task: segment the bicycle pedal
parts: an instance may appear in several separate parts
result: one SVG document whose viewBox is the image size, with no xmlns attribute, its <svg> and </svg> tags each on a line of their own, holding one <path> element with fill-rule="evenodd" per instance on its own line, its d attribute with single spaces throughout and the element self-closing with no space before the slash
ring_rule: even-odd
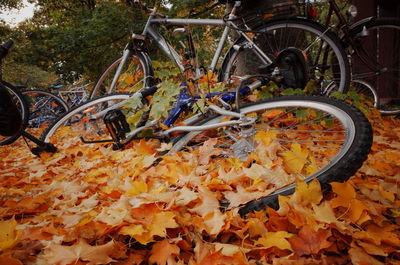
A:
<svg viewBox="0 0 400 265">
<path fill-rule="evenodd" d="M 103 119 L 107 129 L 111 136 L 114 141 L 118 142 L 125 139 L 126 137 L 126 133 L 130 132 L 130 128 L 128 123 L 127 123 L 125 115 L 123 114 L 121 110 L 117 109 L 115 110 L 111 110 L 107 112 Z"/>
</svg>

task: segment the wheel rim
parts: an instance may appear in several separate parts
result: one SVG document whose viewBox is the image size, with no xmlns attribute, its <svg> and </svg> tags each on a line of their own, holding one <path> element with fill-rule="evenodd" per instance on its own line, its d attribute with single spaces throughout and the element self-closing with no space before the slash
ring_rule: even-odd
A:
<svg viewBox="0 0 400 265">
<path fill-rule="evenodd" d="M 116 85 L 116 89 L 111 90 L 111 85 L 116 71 L 122 59 L 121 57 L 113 63 L 109 67 L 102 75 L 97 82 L 89 98 L 94 98 L 106 94 L 110 94 L 116 92 L 136 92 L 140 89 L 145 86 L 147 76 L 146 69 L 145 65 L 139 57 L 135 56 L 131 56 L 122 70 L 120 77 L 119 77 Z"/>
<path fill-rule="evenodd" d="M 47 131 L 42 135 L 42 139 L 46 142 L 50 142 L 58 145 L 62 145 L 66 142 L 70 142 L 79 141 L 81 144 L 80 136 L 89 141 L 102 140 L 110 139 L 110 137 L 103 121 L 104 116 L 106 113 L 105 109 L 109 110 L 111 106 L 117 107 L 122 105 L 130 98 L 130 94 L 120 94 L 118 95 L 112 95 L 90 101 L 83 104 L 72 110 L 62 117 L 49 127 Z"/>
<path fill-rule="evenodd" d="M 253 106 L 244 107 L 241 112 L 247 115 L 257 112 L 263 112 L 265 113 L 282 109 L 291 110 L 287 113 L 295 113 L 296 111 L 311 110 L 322 111 L 332 116 L 325 116 L 320 121 L 314 120 L 320 127 L 322 122 L 327 121 L 334 116 L 334 120 L 330 128 L 321 127 L 322 129 L 318 131 L 314 131 L 307 129 L 308 126 L 297 124 L 292 129 L 298 129 L 297 132 L 282 131 L 277 133 L 276 138 L 271 140 L 271 143 L 277 142 L 283 148 L 279 152 L 278 157 L 283 157 L 285 163 L 291 164 L 288 160 L 295 147 L 296 142 L 305 153 L 308 151 L 309 155 L 303 165 L 300 172 L 292 172 L 291 175 L 303 176 L 302 179 L 308 181 L 322 174 L 328 170 L 344 157 L 351 147 L 355 137 L 355 124 L 346 112 L 337 107 L 325 103 L 317 102 L 308 102 L 293 100 L 286 100 L 253 105 Z M 190 145 L 190 148 L 196 148 L 201 145 L 191 145 L 190 141 L 199 137 L 200 132 L 191 132 L 185 136 L 174 145 L 172 151 L 175 152 L 181 149 L 186 145 Z M 276 120 L 272 123 L 274 125 L 264 129 L 265 135 L 270 135 L 274 128 L 279 130 L 280 122 Z M 206 124 L 213 123 L 227 119 L 221 116 L 208 121 Z M 260 138 L 256 135 L 260 132 L 256 132 L 255 136 L 251 139 L 259 144 Z M 310 170 L 311 174 L 304 176 L 304 170 Z M 329 160 L 323 161 L 326 153 L 329 155 Z M 285 168 L 286 173 L 295 170 L 290 168 Z M 290 137 L 296 137 L 297 141 L 291 142 Z M 286 115 L 282 115 L 279 119 L 287 119 Z M 337 142 L 334 137 L 343 137 Z M 255 151 L 260 151 L 259 146 L 255 146 Z M 316 167 L 316 171 L 312 172 L 313 166 Z M 236 135 L 240 135 L 241 131 L 237 131 Z M 325 139 L 323 135 L 331 137 Z M 310 137 L 315 137 L 315 139 L 309 140 Z M 222 147 L 219 143 L 215 146 Z M 317 161 L 320 156 L 322 161 Z M 295 160 L 297 156 L 292 156 Z M 323 145 L 328 145 L 324 148 L 323 149 Z M 268 146 L 264 148 L 273 148 Z M 334 153 L 331 149 L 335 149 Z M 282 114 L 276 114 L 278 116 Z"/>
<path fill-rule="evenodd" d="M 60 116 L 68 111 L 68 107 L 62 100 L 51 94 L 43 91 L 22 91 L 23 95 L 25 99 L 29 105 L 29 118 L 27 126 L 26 131 L 36 137 L 40 137 L 44 130 Z"/>
</svg>

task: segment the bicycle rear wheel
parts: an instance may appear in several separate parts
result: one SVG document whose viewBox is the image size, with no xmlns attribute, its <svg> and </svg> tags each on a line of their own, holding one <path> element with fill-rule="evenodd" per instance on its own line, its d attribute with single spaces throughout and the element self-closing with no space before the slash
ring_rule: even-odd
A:
<svg viewBox="0 0 400 265">
<path fill-rule="evenodd" d="M 22 130 L 24 129 L 27 123 L 29 115 L 29 111 L 27 103 L 24 99 L 23 95 L 21 93 L 18 89 L 7 83 L 4 84 L 0 83 L 0 86 L 4 86 L 7 90 L 11 96 L 11 97 L 17 106 L 20 113 L 22 119 L 23 125 L 21 129 Z M 17 135 L 9 136 L 0 136 L 0 146 L 3 145 L 7 145 L 12 143 L 17 140 L 20 136 L 20 134 L 15 134 Z"/>
<path fill-rule="evenodd" d="M 352 55 L 352 69 L 353 79 L 364 80 L 371 84 L 378 93 L 379 99 L 377 106 L 380 112 L 384 114 L 396 114 L 400 113 L 400 56 L 397 51 L 400 44 L 400 19 L 394 18 L 376 18 L 356 26 L 350 32 L 350 36 L 355 42 L 355 46 L 349 48 L 354 50 L 349 51 Z"/>
<path fill-rule="evenodd" d="M 268 21 L 254 29 L 255 34 L 253 40 L 263 51 L 270 59 L 275 60 L 280 54 L 294 48 L 301 52 L 305 58 L 308 74 L 308 79 L 319 89 L 324 90 L 325 88 L 335 86 L 338 91 L 345 92 L 348 90 L 350 79 L 350 69 L 348 60 L 345 52 L 340 43 L 340 39 L 332 32 L 325 28 L 321 25 L 309 20 L 297 18 L 288 18 L 290 19 L 274 20 Z M 256 54 L 253 47 L 242 37 L 236 43 L 233 47 L 227 54 L 222 65 L 220 79 L 226 80 L 233 75 L 269 74 L 277 68 L 266 68 L 265 65 Z M 291 71 L 278 64 L 278 68 L 284 78 L 292 78 L 296 75 L 296 71 Z M 304 88 L 303 84 L 300 88 Z"/>
<path fill-rule="evenodd" d="M 325 97 L 301 96 L 277 98 L 244 106 L 240 112 L 245 115 L 250 123 L 243 122 L 244 126 L 237 125 L 199 132 L 190 132 L 178 139 L 173 146 L 172 151 L 199 149 L 205 141 L 212 140 L 215 148 L 219 151 L 221 157 L 233 157 L 257 164 L 267 172 L 265 176 L 261 176 L 261 185 L 269 187 L 273 186 L 275 190 L 270 196 L 249 203 L 242 208 L 242 213 L 254 210 L 259 210 L 266 205 L 277 207 L 277 195 L 285 195 L 293 193 L 295 189 L 295 181 L 301 179 L 307 182 L 317 178 L 324 189 L 329 188 L 328 183 L 336 181 L 345 181 L 357 171 L 366 159 L 372 144 L 372 133 L 371 126 L 361 112 L 344 102 Z M 226 116 L 215 116 L 201 123 L 203 126 L 229 120 Z"/>
<path fill-rule="evenodd" d="M 54 123 L 50 125 L 42 135 L 40 139 L 45 142 L 54 144 L 58 147 L 63 146 L 69 146 L 75 144 L 81 144 L 83 143 L 82 139 L 86 141 L 99 141 L 110 140 L 111 138 L 104 122 L 104 118 L 110 110 L 118 109 L 123 111 L 125 115 L 132 114 L 132 117 L 127 119 L 132 128 L 145 120 L 147 116 L 141 116 L 142 112 L 136 108 L 132 109 L 128 100 L 132 97 L 130 93 L 115 93 L 113 94 L 107 95 L 90 100 L 76 107 L 57 119 Z"/>
<path fill-rule="evenodd" d="M 30 113 L 27 125 L 26 131 L 35 137 L 39 137 L 45 128 L 60 116 L 65 113 L 69 110 L 68 106 L 64 100 L 57 96 L 49 92 L 40 90 L 27 90 L 21 92 L 25 99 L 29 105 L 29 113 Z"/>
<path fill-rule="evenodd" d="M 112 89 L 111 86 L 116 71 L 122 60 L 122 57 L 115 60 L 103 73 L 99 78 L 91 92 L 89 98 L 92 99 L 106 94 L 110 94 L 116 92 L 130 92 L 132 93 L 137 91 L 144 87 L 148 87 L 152 86 L 153 78 L 153 70 L 149 59 L 147 55 L 143 53 L 138 53 L 129 57 L 125 65 L 123 66 L 121 74 L 118 79 L 116 85 L 115 89 Z"/>
</svg>

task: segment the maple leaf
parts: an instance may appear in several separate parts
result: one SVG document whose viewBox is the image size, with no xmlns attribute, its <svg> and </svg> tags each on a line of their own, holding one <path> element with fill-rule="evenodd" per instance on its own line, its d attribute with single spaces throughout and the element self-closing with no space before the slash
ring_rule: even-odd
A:
<svg viewBox="0 0 400 265">
<path fill-rule="evenodd" d="M 350 219 L 354 223 L 358 222 L 360 224 L 369 219 L 361 219 L 363 216 L 363 212 L 369 210 L 367 206 L 361 201 L 356 198 L 356 193 L 354 187 L 348 182 L 340 183 L 336 182 L 331 184 L 333 190 L 339 196 L 331 200 L 331 204 L 333 208 L 342 207 L 346 208 Z"/>
<path fill-rule="evenodd" d="M 313 205 L 314 215 L 315 219 L 318 221 L 325 223 L 331 224 L 335 224 L 339 229 L 344 230 L 346 229 L 345 225 L 336 218 L 333 210 L 331 205 L 329 201 L 323 201 L 320 206 L 316 205 Z"/>
<path fill-rule="evenodd" d="M 200 203 L 190 210 L 190 211 L 195 212 L 199 214 L 204 218 L 207 214 L 215 212 L 214 211 L 214 210 L 219 208 L 219 202 L 217 198 L 215 193 L 211 192 L 208 188 L 203 187 L 199 187 L 199 195 L 201 199 L 201 203 Z"/>
<path fill-rule="evenodd" d="M 351 248 L 349 251 L 349 255 L 351 259 L 353 265 L 362 265 L 371 264 L 377 265 L 381 265 L 385 264 L 381 262 L 369 255 L 362 249 L 358 247 L 353 243 L 352 242 Z"/>
<path fill-rule="evenodd" d="M 225 224 L 225 218 L 224 214 L 221 213 L 219 209 L 215 209 L 212 213 L 207 214 L 204 218 L 204 224 L 206 224 L 208 233 L 212 235 L 216 235 L 220 232 L 222 228 Z"/>
<path fill-rule="evenodd" d="M 330 230 L 319 229 L 318 231 L 314 231 L 308 226 L 304 226 L 299 232 L 298 236 L 295 236 L 288 239 L 293 249 L 297 254 L 302 255 L 306 255 L 317 254 L 322 249 L 330 247 L 332 243 L 327 240 L 331 235 Z"/>
<path fill-rule="evenodd" d="M 84 261 L 88 261 L 88 264 L 105 264 L 110 262 L 114 260 L 110 256 L 115 250 L 115 245 L 114 241 L 111 241 L 106 244 L 97 246 L 92 246 L 88 244 L 85 240 L 81 239 L 77 243 L 71 246 L 67 246 L 55 244 L 53 244 L 47 249 L 44 258 L 47 264 L 68 265 L 66 264 L 76 263 L 80 259 Z"/>
<path fill-rule="evenodd" d="M 170 244 L 167 239 L 164 239 L 163 241 L 155 243 L 152 248 L 151 253 L 151 257 L 150 255 L 149 260 L 150 264 L 156 263 L 158 265 L 163 265 L 167 264 L 167 261 L 172 260 L 173 260 L 174 256 L 178 255 L 180 252 L 180 248 L 174 244 Z"/>
<path fill-rule="evenodd" d="M 292 247 L 287 239 L 293 237 L 294 235 L 285 231 L 278 231 L 276 232 L 268 232 L 264 234 L 261 238 L 254 242 L 255 245 L 261 245 L 266 248 L 274 247 L 278 247 L 278 248 L 283 250 L 286 249 L 293 251 Z"/>
<path fill-rule="evenodd" d="M 211 156 L 213 156 L 221 154 L 221 150 L 214 147 L 217 143 L 218 139 L 216 138 L 212 138 L 214 139 L 207 140 L 199 149 L 199 164 L 202 165 L 207 165 L 209 162 L 211 158 Z"/>
<path fill-rule="evenodd" d="M 11 253 L 2 253 L 4 254 L 0 255 L 0 264 L 15 265 L 23 265 L 23 263 L 18 259 L 14 259 L 16 258 L 11 257 Z"/>
<path fill-rule="evenodd" d="M 184 206 L 188 204 L 192 201 L 196 200 L 198 198 L 198 194 L 185 186 L 179 191 L 179 195 L 176 198 L 176 205 L 179 206 Z"/>
<path fill-rule="evenodd" d="M 161 237 L 165 237 L 166 235 L 166 228 L 174 228 L 179 227 L 174 218 L 175 216 L 176 215 L 172 212 L 161 212 L 156 214 L 153 218 L 152 223 L 149 229 L 151 233 L 151 235 L 156 235 Z"/>
<path fill-rule="evenodd" d="M 237 188 L 237 192 L 229 191 L 223 193 L 226 199 L 229 200 L 230 204 L 229 203 L 229 208 L 233 208 L 239 206 L 248 202 L 252 200 L 267 196 L 271 194 L 274 190 L 275 189 L 271 189 L 260 192 L 248 191 L 244 188 L 242 186 L 238 186 Z"/>
<path fill-rule="evenodd" d="M 144 245 L 146 245 L 149 243 L 154 241 L 152 235 L 148 229 L 145 229 L 143 225 L 135 224 L 133 225 L 131 225 L 122 227 L 119 233 L 124 235 L 128 235 L 132 237 L 140 243 Z"/>
<path fill-rule="evenodd" d="M 288 167 L 289 169 L 295 173 L 301 173 L 308 160 L 307 159 L 309 152 L 306 150 L 302 149 L 300 144 L 294 142 L 291 146 L 290 150 L 283 151 L 281 155 L 282 155 L 283 158 L 285 163 Z"/>
<path fill-rule="evenodd" d="M 17 224 L 18 224 L 14 218 L 8 220 L 0 222 L 0 250 L 2 250 L 13 247 L 13 246 L 17 243 L 20 232 L 16 230 L 16 228 Z"/>
</svg>

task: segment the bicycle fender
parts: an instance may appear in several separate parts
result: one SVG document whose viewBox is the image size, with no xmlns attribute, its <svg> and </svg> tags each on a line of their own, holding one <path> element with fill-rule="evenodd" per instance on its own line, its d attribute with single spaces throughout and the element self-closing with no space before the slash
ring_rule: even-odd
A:
<svg viewBox="0 0 400 265">
<path fill-rule="evenodd" d="M 371 16 L 372 17 L 368 17 L 360 20 L 356 22 L 351 25 L 350 24 L 349 31 L 352 32 L 357 28 L 375 19 L 375 17 Z"/>
</svg>

